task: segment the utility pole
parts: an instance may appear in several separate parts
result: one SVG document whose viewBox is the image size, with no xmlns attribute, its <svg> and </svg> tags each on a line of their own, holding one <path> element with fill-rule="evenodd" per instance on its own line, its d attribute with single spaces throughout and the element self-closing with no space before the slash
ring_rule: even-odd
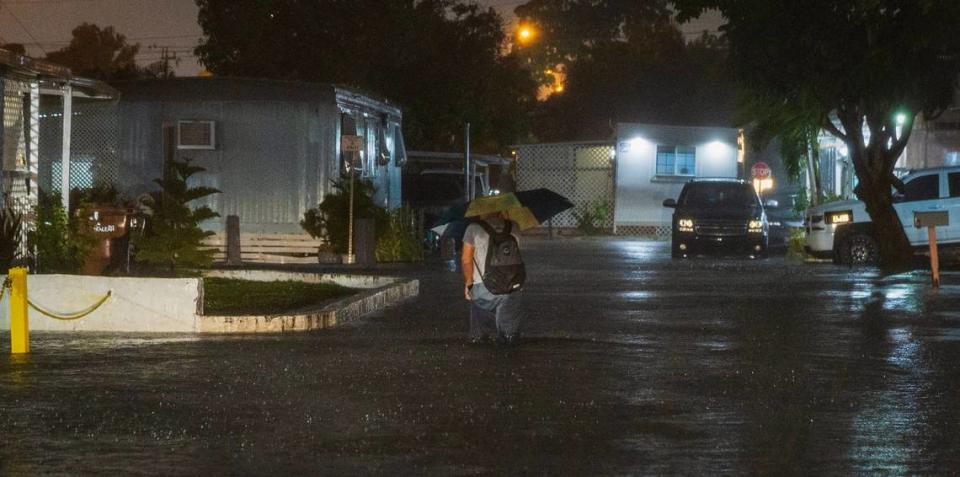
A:
<svg viewBox="0 0 960 477">
<path fill-rule="evenodd" d="M 472 188 L 473 182 L 471 175 L 470 139 L 470 124 L 468 121 L 465 126 L 464 139 L 465 148 L 464 163 L 464 186 L 465 200 L 468 202 L 473 199 L 473 192 Z"/>
</svg>

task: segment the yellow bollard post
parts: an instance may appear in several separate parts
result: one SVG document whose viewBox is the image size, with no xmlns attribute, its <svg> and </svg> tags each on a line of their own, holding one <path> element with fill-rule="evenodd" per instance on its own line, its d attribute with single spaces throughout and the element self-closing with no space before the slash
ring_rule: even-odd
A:
<svg viewBox="0 0 960 477">
<path fill-rule="evenodd" d="M 11 285 L 10 308 L 11 354 L 24 354 L 29 353 L 29 336 L 27 290 L 27 268 L 17 267 L 9 270 L 9 276 Z"/>
</svg>

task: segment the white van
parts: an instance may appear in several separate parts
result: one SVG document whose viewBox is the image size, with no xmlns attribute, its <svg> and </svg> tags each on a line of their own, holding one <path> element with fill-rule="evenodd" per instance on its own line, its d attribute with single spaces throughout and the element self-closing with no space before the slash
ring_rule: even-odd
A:
<svg viewBox="0 0 960 477">
<path fill-rule="evenodd" d="M 810 209 L 805 214 L 806 251 L 815 257 L 832 259 L 835 263 L 852 264 L 876 264 L 879 259 L 879 247 L 872 233 L 872 225 L 863 202 L 852 200 L 827 203 Z M 913 171 L 902 178 L 905 187 L 902 194 L 894 193 L 894 207 L 910 243 L 913 247 L 925 247 L 929 245 L 926 229 L 917 229 L 913 224 L 915 211 L 947 211 L 950 225 L 937 228 L 939 244 L 960 244 L 960 166 Z"/>
</svg>

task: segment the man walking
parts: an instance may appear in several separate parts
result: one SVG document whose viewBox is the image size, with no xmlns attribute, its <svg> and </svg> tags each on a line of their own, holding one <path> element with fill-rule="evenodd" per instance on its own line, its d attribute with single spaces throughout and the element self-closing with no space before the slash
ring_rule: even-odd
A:
<svg viewBox="0 0 960 477">
<path fill-rule="evenodd" d="M 521 301 L 519 286 L 513 291 L 500 294 L 493 294 L 483 282 L 486 271 L 486 261 L 491 243 L 491 232 L 501 235 L 509 234 L 519 244 L 519 226 L 513 221 L 505 220 L 501 213 L 483 215 L 480 223 L 471 223 L 464 232 L 461 262 L 465 287 L 464 296 L 470 303 L 470 325 L 469 338 L 472 343 L 483 343 L 495 336 L 498 344 L 513 345 L 518 343 L 522 318 Z"/>
</svg>

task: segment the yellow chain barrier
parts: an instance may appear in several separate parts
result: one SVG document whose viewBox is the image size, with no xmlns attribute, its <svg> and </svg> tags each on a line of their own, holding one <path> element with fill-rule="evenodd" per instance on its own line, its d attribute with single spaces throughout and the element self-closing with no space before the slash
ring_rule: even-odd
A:
<svg viewBox="0 0 960 477">
<path fill-rule="evenodd" d="M 108 300 L 112 295 L 112 290 L 109 290 L 105 296 L 99 299 L 91 306 L 79 312 L 67 314 L 57 314 L 38 305 L 28 298 L 27 302 L 29 306 L 38 312 L 50 318 L 63 321 L 71 321 L 83 318 L 94 312 Z M 1 302 L 7 289 L 11 287 L 11 281 L 9 276 L 5 276 L 0 289 L 0 300 Z"/>
<path fill-rule="evenodd" d="M 91 306 L 82 311 L 70 314 L 58 314 L 43 308 L 28 299 L 29 306 L 38 312 L 50 318 L 63 321 L 71 321 L 83 318 L 97 310 L 101 306 L 112 296 L 112 291 L 108 291 L 107 294 Z"/>
</svg>

